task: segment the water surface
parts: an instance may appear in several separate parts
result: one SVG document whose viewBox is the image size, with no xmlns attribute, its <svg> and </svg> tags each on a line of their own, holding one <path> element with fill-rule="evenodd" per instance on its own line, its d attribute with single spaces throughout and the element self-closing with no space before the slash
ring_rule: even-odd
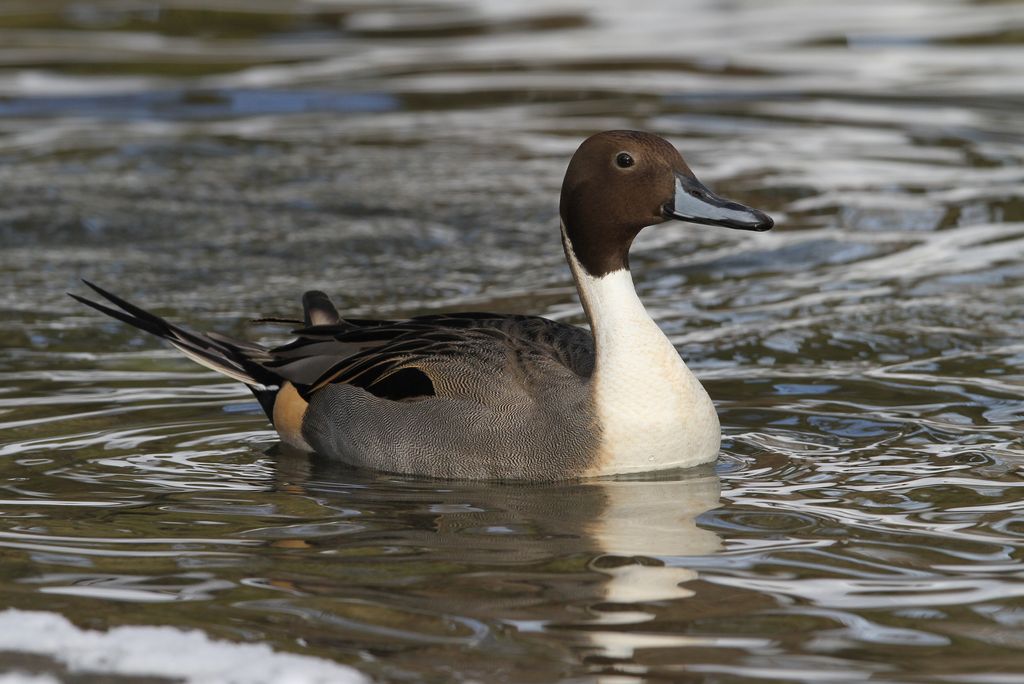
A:
<svg viewBox="0 0 1024 684">
<path fill-rule="evenodd" d="M 1024 264 L 1024 2 L 893 0 L 856 3 L 650 0 L 624 3 L 504 2 L 66 2 L 7 3 L 0 11 L 0 305 L 6 324 L 0 334 L 0 606 L 64 615 L 82 629 L 166 625 L 351 666 L 380 681 L 753 681 L 1015 682 L 1024 677 L 1024 478 Z M 64 296 L 85 276 L 191 326 L 273 342 L 286 331 L 245 321 L 259 315 L 293 315 L 303 289 L 324 289 L 351 315 L 392 317 L 447 310 L 527 312 L 584 323 L 557 241 L 557 193 L 568 157 L 586 134 L 618 126 L 656 131 L 676 142 L 704 182 L 777 217 L 778 230 L 760 235 L 678 224 L 648 230 L 636 244 L 631 262 L 642 298 L 717 401 L 725 437 L 716 467 L 651 479 L 533 486 L 431 482 L 365 473 L 282 451 L 247 390 L 189 363 L 144 334 L 98 316 Z M 63 676 L 58 659 L 9 652 L 0 659 L 6 669 Z"/>
</svg>

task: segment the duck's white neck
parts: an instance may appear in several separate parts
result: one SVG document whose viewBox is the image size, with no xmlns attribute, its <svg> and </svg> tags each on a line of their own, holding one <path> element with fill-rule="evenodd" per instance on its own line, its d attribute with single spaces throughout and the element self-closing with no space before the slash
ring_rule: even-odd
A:
<svg viewBox="0 0 1024 684">
<path fill-rule="evenodd" d="M 647 313 L 635 290 L 630 270 L 622 269 L 597 277 L 590 275 L 577 259 L 563 225 L 563 243 L 595 341 L 595 368 L 591 381 L 592 400 L 601 431 L 601 456 L 591 476 L 687 467 L 710 461 L 717 457 L 720 439 L 720 427 L 714 407 L 704 388 L 686 366 L 669 340 Z"/>
</svg>

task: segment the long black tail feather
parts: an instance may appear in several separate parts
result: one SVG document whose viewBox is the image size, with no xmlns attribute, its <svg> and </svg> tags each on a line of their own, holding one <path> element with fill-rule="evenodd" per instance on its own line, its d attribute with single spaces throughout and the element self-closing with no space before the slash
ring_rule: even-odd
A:
<svg viewBox="0 0 1024 684">
<path fill-rule="evenodd" d="M 272 359 L 265 348 L 253 343 L 237 340 L 218 333 L 196 333 L 174 324 L 123 299 L 84 279 L 86 285 L 118 309 L 69 292 L 72 298 L 113 318 L 145 331 L 168 342 L 191 359 L 202 365 L 246 384 L 256 397 L 266 413 L 272 420 L 274 400 L 281 378 L 262 364 Z"/>
</svg>

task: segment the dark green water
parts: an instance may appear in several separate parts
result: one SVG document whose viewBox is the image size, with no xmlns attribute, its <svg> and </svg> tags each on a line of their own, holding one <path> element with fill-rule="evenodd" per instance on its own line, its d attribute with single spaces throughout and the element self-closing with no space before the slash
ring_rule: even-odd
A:
<svg viewBox="0 0 1024 684">
<path fill-rule="evenodd" d="M 382 682 L 840 681 L 998 683 L 1024 680 L 1024 62 L 1024 3 L 957 0 L 818 1 L 468 2 L 22 2 L 0 6 L 0 189 L 0 606 L 62 614 L 84 629 L 163 624 L 351 665 Z M 356 472 L 278 451 L 274 435 L 246 389 L 192 365 L 150 338 L 84 309 L 65 296 L 85 276 L 191 326 L 273 342 L 281 331 L 244 322 L 258 315 L 293 315 L 303 289 L 325 289 L 351 315 L 388 317 L 455 309 L 535 313 L 583 322 L 557 237 L 557 196 L 565 163 L 583 136 L 621 126 L 667 135 L 714 189 L 773 213 L 779 229 L 760 236 L 679 224 L 649 230 L 634 248 L 632 266 L 642 297 L 717 402 L 725 434 L 720 462 L 704 472 L 635 481 L 521 487 L 407 480 Z M 4 669 L 70 678 L 58 659 L 14 652 L 0 655 Z"/>
</svg>

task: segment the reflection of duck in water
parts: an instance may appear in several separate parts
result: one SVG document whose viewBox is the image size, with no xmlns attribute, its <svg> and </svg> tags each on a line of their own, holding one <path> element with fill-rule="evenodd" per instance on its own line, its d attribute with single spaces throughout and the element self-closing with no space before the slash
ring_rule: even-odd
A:
<svg viewBox="0 0 1024 684">
<path fill-rule="evenodd" d="M 554 653 L 545 662 L 575 661 L 592 656 L 619 661 L 629 658 L 634 649 L 672 645 L 672 638 L 643 631 L 652 616 L 648 604 L 683 599 L 691 594 L 685 584 L 697 576 L 686 565 L 688 556 L 716 553 L 721 541 L 713 532 L 697 527 L 696 517 L 719 505 L 720 481 L 712 472 L 699 472 L 679 481 L 595 481 L 571 484 L 492 485 L 398 481 L 361 474 L 314 456 L 307 476 L 304 459 L 280 458 L 281 485 L 356 514 L 343 519 L 366 527 L 359 532 L 306 540 L 318 553 L 339 559 L 331 568 L 342 575 L 323 585 L 295 583 L 294 590 L 304 597 L 288 601 L 288 613 L 300 602 L 310 619 L 334 624 L 332 614 L 352 621 L 348 595 L 360 601 L 359 615 L 364 622 L 350 636 L 357 641 L 388 628 L 390 636 L 411 643 L 475 647 L 487 639 L 478 656 L 460 650 L 460 659 L 484 658 L 489 651 L 528 648 Z M 434 651 L 417 652 L 416 659 L 429 658 Z M 549 667 L 525 661 L 516 667 Z M 430 627 L 444 619 L 449 628 Z M 459 632 L 465 624 L 478 626 Z"/>
<path fill-rule="evenodd" d="M 686 566 L 686 557 L 713 553 L 719 550 L 722 542 L 715 533 L 697 526 L 696 517 L 719 505 L 720 481 L 714 474 L 681 481 L 654 482 L 630 481 L 605 483 L 606 510 L 592 531 L 598 546 L 606 552 L 592 562 L 591 567 L 610 576 L 603 588 L 604 599 L 590 608 L 595 617 L 587 634 L 602 656 L 619 660 L 631 658 L 636 649 L 677 646 L 680 641 L 677 636 L 645 632 L 642 625 L 655 617 L 641 605 L 650 602 L 689 598 L 694 592 L 683 585 L 697 578 L 697 573 Z"/>
<path fill-rule="evenodd" d="M 642 228 L 671 219 L 757 231 L 771 229 L 773 221 L 761 212 L 718 197 L 699 182 L 675 148 L 658 136 L 630 131 L 608 131 L 587 139 L 572 157 L 562 185 L 561 241 L 594 336 L 583 329 L 538 317 L 472 313 L 426 316 L 404 321 L 342 319 L 325 295 L 315 292 L 304 297 L 305 328 L 293 343 L 273 349 L 212 334 L 193 334 L 94 286 L 116 308 L 77 298 L 94 308 L 163 338 L 199 363 L 246 383 L 260 401 L 284 442 L 356 465 L 389 472 L 459 479 L 552 480 L 687 467 L 715 459 L 721 434 L 712 401 L 642 305 L 634 289 L 628 261 L 629 246 Z"/>
</svg>

